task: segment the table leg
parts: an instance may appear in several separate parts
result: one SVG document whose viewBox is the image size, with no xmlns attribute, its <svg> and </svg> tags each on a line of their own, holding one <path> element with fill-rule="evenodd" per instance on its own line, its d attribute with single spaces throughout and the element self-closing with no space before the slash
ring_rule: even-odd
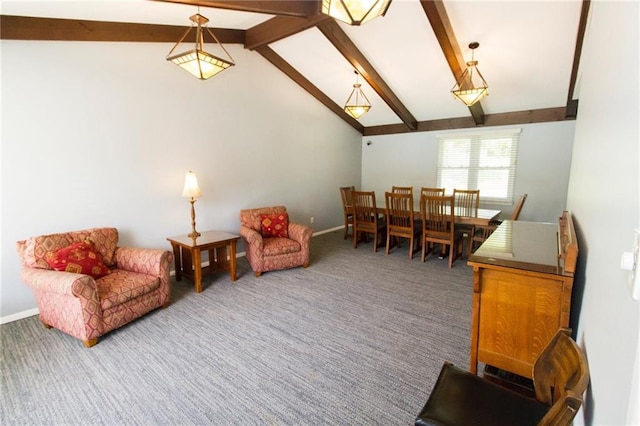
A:
<svg viewBox="0 0 640 426">
<path fill-rule="evenodd" d="M 237 278 L 236 273 L 236 240 L 232 240 L 230 244 L 229 249 L 229 265 L 231 281 L 235 282 Z"/>
<path fill-rule="evenodd" d="M 174 256 L 174 264 L 176 281 L 181 281 L 182 277 L 182 260 L 180 247 L 176 244 L 172 243 L 172 247 Z"/>
<path fill-rule="evenodd" d="M 472 313 L 471 340 L 470 367 L 470 372 L 473 374 L 477 374 L 478 360 L 479 329 L 480 293 L 480 273 L 478 267 L 474 266 L 473 269 L 473 290 Z"/>
<path fill-rule="evenodd" d="M 200 248 L 197 247 L 192 249 L 192 259 L 194 271 L 194 278 L 195 290 L 198 294 L 202 292 L 202 266 L 201 253 Z"/>
</svg>

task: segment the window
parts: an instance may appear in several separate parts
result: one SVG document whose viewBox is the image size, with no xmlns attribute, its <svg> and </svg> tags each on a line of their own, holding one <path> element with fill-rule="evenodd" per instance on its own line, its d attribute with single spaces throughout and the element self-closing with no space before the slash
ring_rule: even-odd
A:
<svg viewBox="0 0 640 426">
<path fill-rule="evenodd" d="M 439 136 L 439 156 L 437 170 L 437 187 L 446 187 L 448 192 L 454 189 L 480 189 L 481 198 L 483 202 L 512 204 L 513 200 L 518 143 L 521 129 L 510 129 L 502 131 Z"/>
</svg>

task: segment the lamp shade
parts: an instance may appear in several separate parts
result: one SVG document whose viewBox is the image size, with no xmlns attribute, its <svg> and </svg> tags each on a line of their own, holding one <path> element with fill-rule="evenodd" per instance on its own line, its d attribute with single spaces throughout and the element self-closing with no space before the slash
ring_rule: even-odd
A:
<svg viewBox="0 0 640 426">
<path fill-rule="evenodd" d="M 206 80 L 231 66 L 235 65 L 230 55 L 211 30 L 205 25 L 210 21 L 206 18 L 198 13 L 190 17 L 194 26 L 187 30 L 179 41 L 173 47 L 165 59 L 172 62 L 199 79 Z M 226 55 L 228 59 L 224 59 L 207 52 L 204 49 L 204 28 L 209 33 L 220 49 Z M 191 31 L 192 28 L 196 28 L 195 47 L 180 54 L 171 55 L 174 51 L 183 41 Z"/>
<path fill-rule="evenodd" d="M 483 97 L 488 94 L 488 87 L 486 82 L 477 68 L 477 61 L 467 62 L 467 67 L 461 77 L 452 90 L 452 93 L 466 105 L 471 106 L 477 102 Z"/>
<path fill-rule="evenodd" d="M 345 104 L 344 111 L 351 116 L 356 119 L 369 111 L 371 107 L 371 105 L 368 99 L 362 90 L 361 86 L 358 82 L 358 72 L 354 71 L 356 75 L 356 83 L 353 85 L 353 89 L 350 95 Z"/>
<path fill-rule="evenodd" d="M 473 53 L 480 44 L 477 42 L 473 42 L 468 45 L 472 52 L 472 60 L 466 63 L 467 67 L 466 68 L 454 86 L 451 91 L 453 95 L 464 103 L 468 107 L 472 106 L 482 98 L 488 94 L 488 86 L 482 75 L 477 67 L 478 61 L 473 60 Z"/>
<path fill-rule="evenodd" d="M 323 13 L 348 24 L 357 26 L 367 22 L 379 16 L 384 16 L 392 0 L 322 0 L 322 13 Z"/>
<path fill-rule="evenodd" d="M 203 80 L 205 80 L 219 73 L 234 64 L 202 50 L 196 49 L 192 49 L 192 50 L 166 58 L 174 63 L 197 78 Z"/>
<path fill-rule="evenodd" d="M 201 191 L 198 185 L 197 177 L 192 171 L 188 171 L 185 176 L 184 189 L 183 187 L 182 197 L 192 198 L 202 196 Z"/>
</svg>

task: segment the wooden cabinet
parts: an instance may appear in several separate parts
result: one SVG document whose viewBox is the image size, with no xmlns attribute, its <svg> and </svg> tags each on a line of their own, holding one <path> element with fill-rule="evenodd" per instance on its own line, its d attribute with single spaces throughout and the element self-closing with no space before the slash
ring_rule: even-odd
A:
<svg viewBox="0 0 640 426">
<path fill-rule="evenodd" d="M 577 246 L 570 214 L 565 211 L 558 224 L 515 221 L 504 221 L 470 258 L 468 264 L 473 267 L 473 303 L 470 370 L 477 374 L 477 364 L 481 362 L 531 379 L 533 363 L 541 351 L 561 327 L 568 327 L 569 321 L 573 275 L 577 258 Z"/>
</svg>

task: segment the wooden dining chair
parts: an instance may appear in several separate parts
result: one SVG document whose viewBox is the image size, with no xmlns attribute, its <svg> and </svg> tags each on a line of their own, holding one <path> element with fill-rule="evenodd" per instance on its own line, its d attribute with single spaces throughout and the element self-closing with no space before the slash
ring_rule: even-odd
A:
<svg viewBox="0 0 640 426">
<path fill-rule="evenodd" d="M 454 189 L 453 192 L 454 202 L 456 210 L 457 216 L 476 217 L 478 212 L 480 197 L 480 190 L 468 190 Z M 473 237 L 475 234 L 475 225 L 465 224 L 456 224 L 456 228 L 466 236 L 468 241 L 467 240 L 468 249 L 467 253 L 471 253 L 473 246 Z"/>
<path fill-rule="evenodd" d="M 477 226 L 473 235 L 472 247 L 472 251 L 475 251 L 497 228 L 503 221 L 495 220 L 490 222 L 488 226 Z M 521 211 L 528 195 L 524 194 L 520 196 L 514 207 L 510 220 L 518 220 Z"/>
<path fill-rule="evenodd" d="M 461 232 L 456 229 L 454 213 L 454 196 L 422 196 L 420 200 L 420 208 L 422 219 L 422 235 L 421 239 L 422 249 L 422 254 L 421 259 L 424 263 L 426 255 L 434 251 L 436 243 L 440 245 L 440 254 L 444 254 L 445 247 L 449 247 L 449 268 L 451 268 L 455 260 L 462 255 L 462 243 L 463 237 Z"/>
<path fill-rule="evenodd" d="M 353 209 L 353 247 L 357 248 L 359 241 L 359 236 L 361 236 L 366 240 L 368 235 L 372 234 L 374 239 L 373 250 L 377 253 L 378 243 L 378 237 L 384 236 L 386 223 L 384 218 L 378 210 L 376 204 L 375 191 L 351 191 L 351 198 Z"/>
<path fill-rule="evenodd" d="M 423 187 L 422 186 L 420 196 L 445 196 L 445 188 L 444 188 Z"/>
<path fill-rule="evenodd" d="M 409 187 L 396 186 L 392 186 L 392 191 L 390 192 L 395 193 L 410 194 L 412 197 L 413 195 L 413 187 L 409 186 Z"/>
<path fill-rule="evenodd" d="M 387 230 L 386 235 L 386 254 L 388 255 L 393 240 L 399 246 L 403 238 L 409 240 L 409 258 L 412 259 L 414 254 L 414 248 L 418 247 L 419 237 L 422 231 L 421 226 L 421 221 L 415 219 L 414 215 L 413 200 L 413 195 L 406 193 L 395 193 L 385 192 L 385 202 L 387 214 L 386 217 Z"/>
<path fill-rule="evenodd" d="M 353 210 L 351 200 L 351 192 L 355 190 L 355 186 L 349 186 L 347 187 L 340 187 L 340 192 L 342 201 L 344 220 L 344 239 L 347 239 L 349 236 L 349 225 L 353 226 Z"/>
<path fill-rule="evenodd" d="M 523 394 L 445 362 L 425 405 L 415 420 L 415 426 L 436 425 L 492 425 L 570 426 L 583 402 L 583 395 L 587 388 L 590 377 L 588 362 L 583 351 L 570 336 L 569 329 L 559 329 L 535 360 L 532 373 L 535 398 Z"/>
</svg>

